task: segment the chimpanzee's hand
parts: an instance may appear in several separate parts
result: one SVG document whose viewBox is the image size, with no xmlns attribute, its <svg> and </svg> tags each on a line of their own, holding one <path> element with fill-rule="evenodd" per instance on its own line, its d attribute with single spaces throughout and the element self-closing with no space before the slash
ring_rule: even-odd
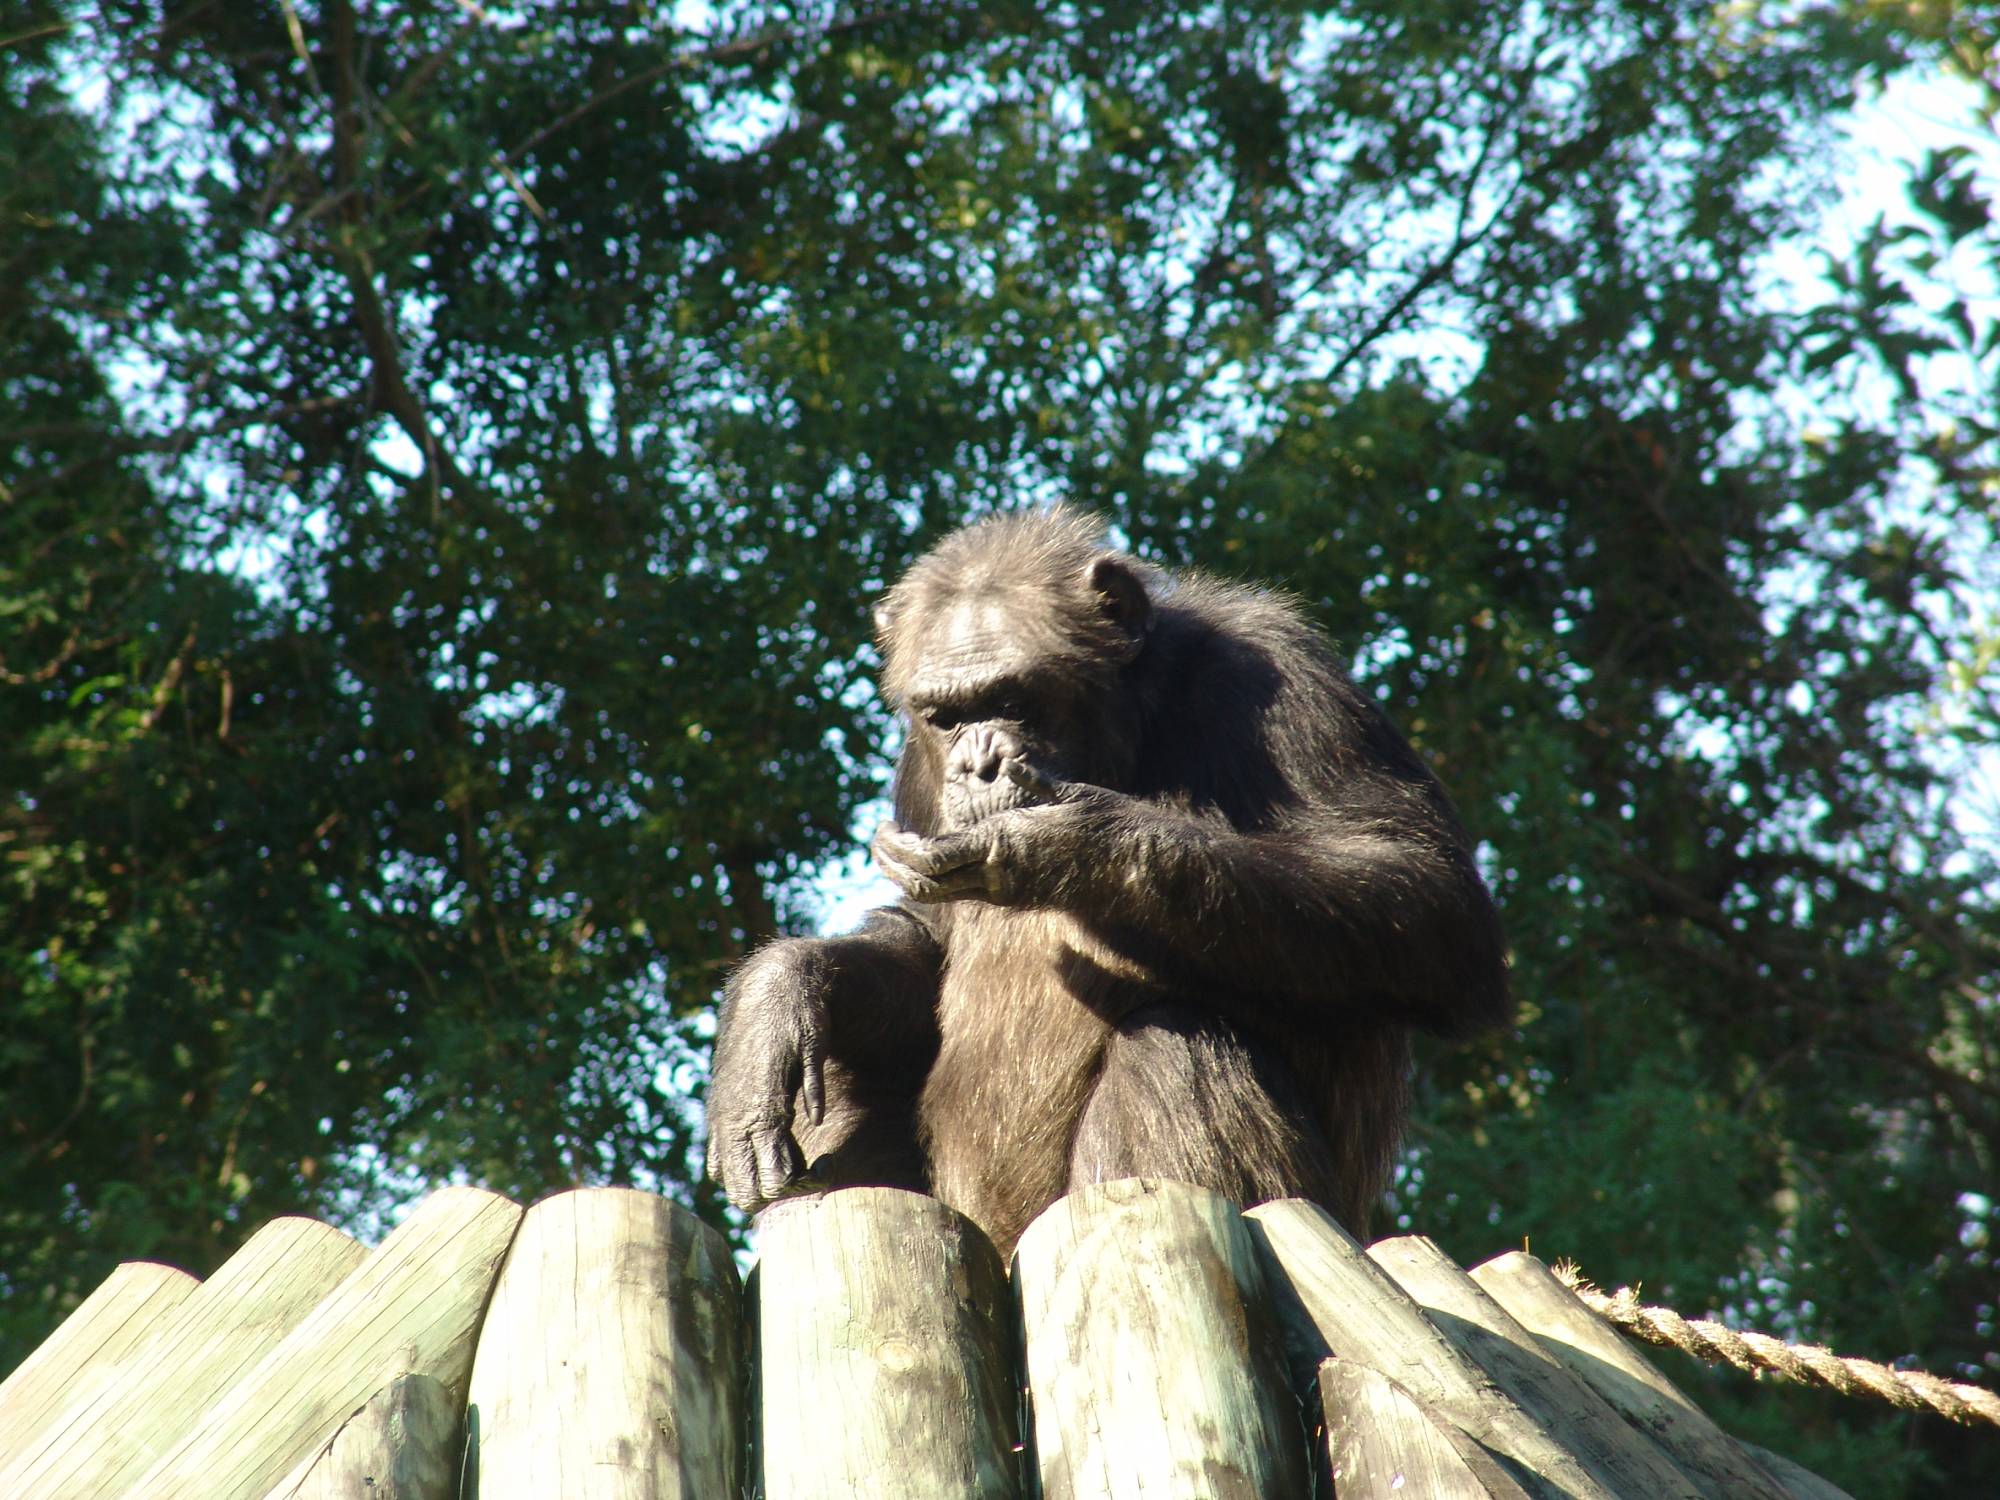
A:
<svg viewBox="0 0 2000 1500">
<path fill-rule="evenodd" d="M 979 900 L 1006 906 L 1065 906 L 1091 882 L 1094 850 L 1101 857 L 1104 836 L 1122 796 L 1086 783 L 1053 780 L 1016 759 L 1006 764 L 1006 775 L 1034 801 L 986 817 L 969 828 L 928 837 L 884 821 L 870 845 L 878 867 L 909 899 L 922 903 Z"/>
<path fill-rule="evenodd" d="M 752 1213 L 782 1195 L 805 1174 L 805 1164 L 791 1131 L 795 1103 L 808 1124 L 819 1125 L 825 1113 L 824 1080 L 826 1017 L 823 976 L 817 973 L 810 944 L 780 941 L 755 953 L 730 981 L 721 1009 L 708 1096 L 707 1171 L 739 1209 Z"/>
</svg>

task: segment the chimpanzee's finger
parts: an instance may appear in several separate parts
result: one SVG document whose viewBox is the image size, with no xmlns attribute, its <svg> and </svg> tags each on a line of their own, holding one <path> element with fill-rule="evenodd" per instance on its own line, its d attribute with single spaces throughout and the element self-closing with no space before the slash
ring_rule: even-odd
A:
<svg viewBox="0 0 2000 1500">
<path fill-rule="evenodd" d="M 1052 777 L 1022 757 L 1010 757 L 1002 761 L 1001 771 L 1015 786 L 1031 794 L 1037 802 L 1049 803 L 1063 801 L 1071 784 Z"/>
<path fill-rule="evenodd" d="M 808 1034 L 801 1041 L 801 1063 L 800 1098 L 807 1121 L 815 1127 L 823 1123 L 825 1111 L 824 1078 L 824 1050 L 817 1035 Z"/>
<path fill-rule="evenodd" d="M 921 877 L 934 873 L 932 851 L 936 841 L 905 830 L 891 823 L 884 823 L 877 831 L 871 843 L 871 850 L 879 864 L 895 864 Z"/>
<path fill-rule="evenodd" d="M 755 1197 L 760 1206 L 777 1198 L 804 1171 L 804 1162 L 787 1129 L 761 1129 L 752 1135 Z"/>
<path fill-rule="evenodd" d="M 1012 759 L 1003 762 L 1002 770 L 1013 784 L 1032 794 L 1038 805 L 1066 805 L 1098 800 L 1110 800 L 1116 796 L 1105 788 L 1088 782 L 1061 779 L 1051 776 L 1024 760 Z"/>
<path fill-rule="evenodd" d="M 920 841 L 892 821 L 885 821 L 879 825 L 870 842 L 871 854 L 880 869 L 902 884 L 895 873 L 896 869 L 907 869 L 907 855 Z"/>
<path fill-rule="evenodd" d="M 756 1185 L 756 1152 L 747 1135 L 737 1134 L 728 1139 L 712 1138 L 710 1145 L 710 1174 L 720 1182 L 729 1201 L 742 1212 L 752 1213 L 760 1206 Z"/>
<path fill-rule="evenodd" d="M 920 874 L 877 848 L 875 855 L 878 869 L 900 889 L 907 898 L 920 903 L 931 904 L 946 899 L 946 892 L 938 882 Z"/>
<path fill-rule="evenodd" d="M 931 879 L 971 858 L 977 852 L 962 835 L 933 839 L 907 832 L 892 824 L 884 824 L 877 832 L 871 844 L 871 850 L 879 866 L 900 884 L 897 868 L 921 880 Z"/>
</svg>

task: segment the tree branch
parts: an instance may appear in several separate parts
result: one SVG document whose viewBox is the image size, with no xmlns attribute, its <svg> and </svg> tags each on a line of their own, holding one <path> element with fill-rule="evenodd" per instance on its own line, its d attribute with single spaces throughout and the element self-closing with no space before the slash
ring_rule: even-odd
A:
<svg viewBox="0 0 2000 1500">
<path fill-rule="evenodd" d="M 333 0 L 328 9 L 334 102 L 334 196 L 340 200 L 338 216 L 342 231 L 335 239 L 333 248 L 351 292 L 356 320 L 371 367 L 373 405 L 391 415 L 424 456 L 437 502 L 439 477 L 454 497 L 465 500 L 479 493 L 477 487 L 437 438 L 425 408 L 409 384 L 389 316 L 375 285 L 372 265 L 359 233 L 365 221 L 360 195 L 353 191 L 360 176 L 361 136 L 358 115 L 358 83 L 354 63 L 355 21 L 351 0 Z"/>
<path fill-rule="evenodd" d="M 802 28 L 775 27 L 735 40 L 676 53 L 666 61 L 621 80 L 595 94 L 535 132 L 517 146 L 495 156 L 495 164 L 504 168 L 507 162 L 517 160 L 585 116 L 634 88 L 642 87 L 685 67 L 750 55 L 785 41 L 797 39 L 807 34 Z M 918 13 L 916 5 L 886 7 L 825 26 L 813 35 L 819 40 Z"/>
</svg>

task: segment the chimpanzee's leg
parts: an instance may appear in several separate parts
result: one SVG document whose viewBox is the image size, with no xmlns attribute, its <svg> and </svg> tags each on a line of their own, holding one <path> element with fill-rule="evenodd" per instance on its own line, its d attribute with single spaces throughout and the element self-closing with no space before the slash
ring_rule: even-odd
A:
<svg viewBox="0 0 2000 1500">
<path fill-rule="evenodd" d="M 1132 1013 L 1119 1024 L 1108 1046 L 1101 1074 L 1080 1121 L 1071 1154 L 1070 1187 L 1130 1176 L 1159 1176 L 1207 1186 L 1246 1206 L 1278 1197 L 1301 1196 L 1322 1203 L 1344 1218 L 1331 1151 L 1312 1124 L 1314 1115 L 1290 1066 L 1277 1058 L 1258 1054 L 1217 1018 L 1180 1005 L 1161 1004 Z"/>
</svg>

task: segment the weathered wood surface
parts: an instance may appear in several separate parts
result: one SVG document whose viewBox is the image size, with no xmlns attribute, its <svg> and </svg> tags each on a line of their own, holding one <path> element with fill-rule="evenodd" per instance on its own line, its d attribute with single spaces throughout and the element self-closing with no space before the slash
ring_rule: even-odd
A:
<svg viewBox="0 0 2000 1500">
<path fill-rule="evenodd" d="M 1529 1500 L 1528 1494 L 1505 1470 L 1500 1460 L 1379 1371 L 1337 1357 L 1321 1363 L 1319 1389 L 1327 1436 L 1332 1483 L 1339 1500 Z"/>
<path fill-rule="evenodd" d="M 1515 1461 L 1524 1489 L 1547 1500 L 1630 1500 L 1611 1491 L 1453 1344 L 1409 1297 L 1322 1208 L 1299 1200 L 1282 1200 L 1251 1209 L 1244 1217 L 1276 1272 L 1277 1302 L 1295 1351 L 1317 1363 L 1326 1353 L 1377 1369 L 1484 1446 Z"/>
<path fill-rule="evenodd" d="M 464 1398 L 480 1316 L 523 1210 L 503 1196 L 456 1186 L 431 1194 L 365 1261 L 205 1412 L 195 1427 L 125 1491 L 129 1500 L 258 1500 L 378 1391 L 402 1374 L 427 1374 L 445 1386 L 455 1404 Z"/>
<path fill-rule="evenodd" d="M 0 1388 L 0 1500 L 323 1500 L 362 1495 L 411 1500 L 540 1496 L 739 1496 L 761 1476 L 764 1497 L 1010 1497 L 1039 1490 L 1048 1499 L 1304 1496 L 1309 1460 L 1292 1392 L 1315 1378 L 1340 1500 L 1614 1500 L 1851 1500 L 1791 1461 L 1733 1442 L 1531 1256 L 1501 1255 L 1467 1276 L 1426 1240 L 1387 1240 L 1364 1252 L 1321 1210 L 1300 1202 L 1267 1204 L 1244 1216 L 1212 1193 L 1172 1182 L 1129 1181 L 1093 1187 L 1054 1205 L 1023 1236 L 1012 1293 L 985 1237 L 935 1200 L 879 1188 L 794 1200 L 766 1213 L 747 1327 L 731 1258 L 722 1240 L 665 1199 L 620 1189 L 561 1194 L 532 1211 L 470 1188 L 436 1193 L 372 1255 L 323 1224 L 274 1220 L 206 1284 L 161 1265 L 122 1266 Z M 1024 1362 L 1036 1414 L 1027 1451 L 1017 1442 Z M 761 1390 L 745 1401 L 754 1340 Z"/>
<path fill-rule="evenodd" d="M 265 1224 L 219 1269 L 178 1303 L 151 1341 L 114 1382 L 78 1396 L 28 1444 L 0 1465 L 0 1494 L 16 1500 L 91 1500 L 117 1493 L 193 1427 L 205 1408 L 306 1316 L 316 1304 L 361 1262 L 366 1252 L 355 1240 L 322 1222 L 286 1216 Z"/>
<path fill-rule="evenodd" d="M 1540 1260 L 1521 1252 L 1507 1252 L 1471 1270 L 1470 1276 L 1548 1351 L 1638 1429 L 1649 1434 L 1704 1491 L 1718 1500 L 1788 1500 L 1788 1492 L 1616 1331 L 1562 1284 Z"/>
<path fill-rule="evenodd" d="M 1578 1458 L 1612 1494 L 1660 1500 L 1704 1500 L 1704 1493 L 1650 1440 L 1550 1354 L 1434 1242 L 1414 1235 L 1376 1241 L 1366 1252 L 1430 1315 L 1430 1320 L 1540 1424 L 1544 1432 Z"/>
<path fill-rule="evenodd" d="M 530 1208 L 510 1249 L 480 1333 L 470 1384 L 471 1436 L 467 1463 L 477 1465 L 479 1500 L 540 1500 L 554 1496 L 617 1500 L 665 1500 L 669 1497 L 737 1496 L 743 1492 L 743 1371 L 746 1349 L 740 1284 L 728 1246 L 717 1232 L 663 1197 L 628 1189 L 606 1188 L 563 1193 Z"/>
<path fill-rule="evenodd" d="M 1307 1483 L 1306 1453 L 1263 1270 L 1237 1207 L 1210 1191 L 1173 1182 L 1137 1179 L 1082 1188 L 1048 1208 L 1023 1234 L 1015 1261 L 1015 1281 L 1022 1311 L 1035 1446 L 1045 1500 L 1303 1497 Z"/>
<path fill-rule="evenodd" d="M 451 1500 L 456 1494 L 462 1448 L 459 1404 L 443 1384 L 426 1375 L 400 1376 L 375 1394 L 267 1495 L 264 1500 Z"/>
<path fill-rule="evenodd" d="M 69 1404 L 116 1380 L 124 1368 L 160 1331 L 170 1314 L 200 1283 L 183 1270 L 152 1262 L 121 1263 L 0 1386 L 0 1456 L 23 1452 L 40 1428 Z"/>
<path fill-rule="evenodd" d="M 761 1413 L 758 1452 L 765 1500 L 810 1500 L 868 1496 L 872 1500 L 952 1500 L 956 1497 L 1011 1497 L 1017 1493 L 1018 1390 L 1015 1384 L 1011 1306 L 1004 1272 L 989 1241 L 969 1222 L 932 1198 L 885 1188 L 864 1188 L 779 1203 L 758 1219 L 759 1263 L 751 1278 Z"/>
</svg>

